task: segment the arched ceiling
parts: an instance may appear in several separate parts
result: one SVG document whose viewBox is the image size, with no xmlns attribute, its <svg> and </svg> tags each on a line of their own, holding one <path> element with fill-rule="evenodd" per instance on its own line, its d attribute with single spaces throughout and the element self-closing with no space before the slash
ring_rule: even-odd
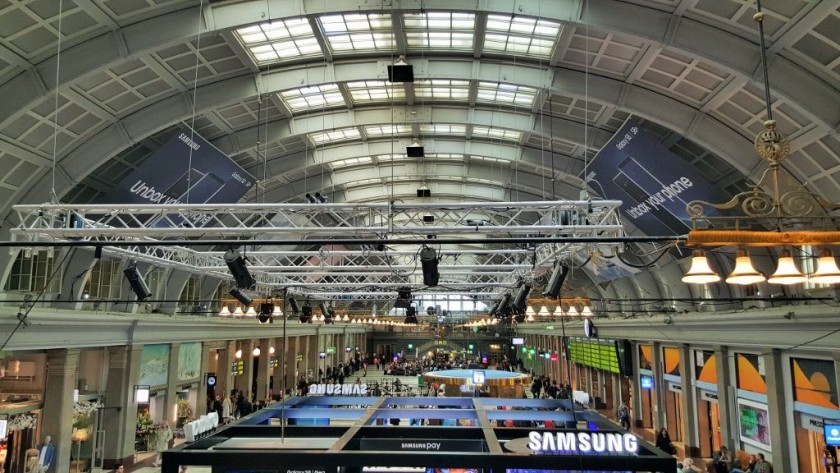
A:
<svg viewBox="0 0 840 473">
<path fill-rule="evenodd" d="M 638 117 L 662 142 L 717 186 L 731 191 L 763 170 L 750 145 L 764 118 L 762 81 L 752 0 L 653 0 L 449 1 L 267 0 L 214 1 L 184 0 L 64 0 L 61 14 L 57 2 L 19 0 L 0 3 L 0 165 L 0 212 L 8 223 L 11 205 L 48 201 L 53 190 L 60 200 L 94 202 L 186 123 L 260 179 L 259 198 L 269 202 L 299 201 L 306 192 L 320 190 L 336 201 L 372 202 L 385 196 L 410 199 L 419 184 L 429 184 L 436 197 L 457 200 L 525 200 L 578 197 L 585 156 L 592 157 L 630 115 Z M 791 141 L 792 157 L 783 165 L 796 178 L 832 201 L 840 187 L 840 0 L 765 0 L 772 103 L 781 130 Z M 415 84 L 384 84 L 386 69 L 401 54 L 414 66 Z M 421 163 L 403 159 L 404 146 L 420 136 L 429 156 Z M 248 43 L 252 38 L 288 34 L 295 36 L 275 50 Z M 323 134 L 340 132 L 346 139 L 330 142 Z"/>
</svg>

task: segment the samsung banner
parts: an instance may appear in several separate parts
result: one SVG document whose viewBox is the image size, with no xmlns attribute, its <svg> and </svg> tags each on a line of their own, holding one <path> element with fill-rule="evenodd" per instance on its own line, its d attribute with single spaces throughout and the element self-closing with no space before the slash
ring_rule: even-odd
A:
<svg viewBox="0 0 840 473">
<path fill-rule="evenodd" d="M 197 134 L 188 128 L 183 128 L 117 185 L 106 199 L 109 203 L 170 204 L 236 203 L 255 183 L 254 178 L 223 153 Z"/>
<path fill-rule="evenodd" d="M 683 160 L 670 151 L 652 135 L 641 128 L 635 120 L 629 119 L 616 133 L 613 137 L 600 151 L 589 165 L 591 186 L 606 199 L 622 200 L 621 214 L 647 235 L 684 235 L 690 228 L 690 220 L 686 212 L 686 202 L 699 199 L 711 202 L 721 202 L 727 200 L 724 194 L 706 181 Z"/>
</svg>

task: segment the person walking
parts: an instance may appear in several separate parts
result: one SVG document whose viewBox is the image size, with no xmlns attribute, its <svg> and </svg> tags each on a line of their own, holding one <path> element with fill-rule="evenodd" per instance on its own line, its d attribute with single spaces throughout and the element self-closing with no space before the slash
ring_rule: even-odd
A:
<svg viewBox="0 0 840 473">
<path fill-rule="evenodd" d="M 617 416 L 619 420 L 621 427 L 626 430 L 629 430 L 630 426 L 630 414 L 629 407 L 622 401 L 617 411 Z"/>
</svg>

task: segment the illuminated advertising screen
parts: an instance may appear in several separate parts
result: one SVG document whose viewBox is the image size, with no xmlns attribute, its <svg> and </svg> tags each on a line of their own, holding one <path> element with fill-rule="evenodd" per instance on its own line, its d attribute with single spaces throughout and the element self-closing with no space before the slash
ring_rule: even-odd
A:
<svg viewBox="0 0 840 473">
<path fill-rule="evenodd" d="M 743 442 L 766 449 L 770 450 L 770 438 L 769 415 L 766 405 L 742 399 L 738 399 L 739 425 L 740 437 Z"/>
<path fill-rule="evenodd" d="M 825 441 L 826 445 L 833 446 L 840 446 L 840 425 L 836 424 L 824 424 L 824 433 Z"/>
<path fill-rule="evenodd" d="M 614 341 L 602 340 L 579 339 L 569 338 L 569 350 L 571 361 L 605 371 L 615 373 L 619 373 L 619 362 Z"/>
<path fill-rule="evenodd" d="M 653 389 L 654 383 L 653 378 L 650 376 L 641 375 L 640 380 L 640 384 L 642 389 Z"/>
<path fill-rule="evenodd" d="M 513 337 L 512 340 L 511 344 L 514 345 L 524 345 L 524 337 Z"/>
</svg>

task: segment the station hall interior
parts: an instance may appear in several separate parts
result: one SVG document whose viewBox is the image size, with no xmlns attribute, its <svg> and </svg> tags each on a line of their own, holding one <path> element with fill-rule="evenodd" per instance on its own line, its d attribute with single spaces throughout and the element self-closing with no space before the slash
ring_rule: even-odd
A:
<svg viewBox="0 0 840 473">
<path fill-rule="evenodd" d="M 725 447 L 732 453 L 726 469 L 747 468 L 750 456 L 762 454 L 778 473 L 835 472 L 840 433 L 840 302 L 838 298 L 840 235 L 840 0 L 0 0 L 0 473 L 99 473 L 123 464 L 131 473 L 176 472 L 179 460 L 191 460 L 189 473 L 240 471 L 225 462 L 280 432 L 312 437 L 300 418 L 330 434 L 313 443 L 336 473 L 381 471 L 333 464 L 369 447 L 377 459 L 394 436 L 439 435 L 452 451 L 424 470 L 420 452 L 406 453 L 403 466 L 436 473 L 450 460 L 471 471 L 672 471 L 690 457 L 699 472 Z M 630 433 L 640 449 L 625 458 L 528 450 L 527 437 L 566 441 L 565 431 L 621 443 Z M 187 442 L 188 433 L 234 390 L 262 409 Z M 555 402 L 530 389 L 541 376 L 557 382 L 566 397 Z M 433 412 L 419 426 L 411 422 L 425 403 L 402 398 L 476 398 L 468 401 L 425 401 Z M 407 415 L 389 428 L 385 409 L 401 409 Z M 656 448 L 656 433 L 669 432 L 668 452 Z M 446 383 L 441 368 L 468 370 Z M 581 462 L 552 469 L 548 457 Z M 523 411 L 557 411 L 539 421 Z M 629 412 L 627 430 L 617 415 L 623 403 Z M 255 455 L 252 460 L 266 468 L 272 457 Z M 479 448 L 482 454 L 458 455 L 459 449 Z M 327 412 L 316 421 L 298 412 Z"/>
</svg>

